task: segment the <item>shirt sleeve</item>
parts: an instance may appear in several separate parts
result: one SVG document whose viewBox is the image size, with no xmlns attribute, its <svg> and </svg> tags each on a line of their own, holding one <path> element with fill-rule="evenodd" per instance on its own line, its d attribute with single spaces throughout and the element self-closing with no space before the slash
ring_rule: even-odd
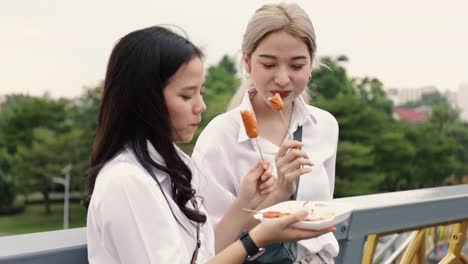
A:
<svg viewBox="0 0 468 264">
<path fill-rule="evenodd" d="M 220 221 L 229 207 L 233 203 L 237 196 L 235 178 L 232 171 L 229 168 L 230 161 L 226 154 L 219 148 L 210 143 L 205 142 L 200 137 L 192 154 L 193 161 L 199 171 L 198 178 L 199 176 L 198 185 L 199 191 L 204 198 L 204 204 L 214 226 Z"/>
<path fill-rule="evenodd" d="M 324 166 L 327 173 L 329 179 L 330 193 L 331 197 L 329 198 L 332 199 L 334 194 L 335 180 L 335 175 L 336 155 L 336 150 L 333 155 L 329 159 L 324 162 Z"/>
<path fill-rule="evenodd" d="M 336 160 L 337 155 L 339 128 L 339 127 L 337 122 L 335 118 L 333 118 L 333 126 L 335 127 L 333 135 L 333 145 L 334 149 L 333 153 L 330 158 L 329 158 L 324 162 L 324 166 L 326 171 L 329 178 L 329 182 L 331 199 L 333 198 L 335 183 Z"/>
<path fill-rule="evenodd" d="M 117 167 L 112 169 L 115 175 L 107 175 L 108 180 L 105 184 L 96 207 L 94 208 L 97 220 L 101 228 L 103 246 L 118 257 L 118 263 L 184 263 L 185 256 L 180 253 L 180 248 L 185 246 L 182 241 L 178 225 L 167 203 L 155 181 L 146 175 L 139 169 L 130 169 L 126 167 Z"/>
</svg>

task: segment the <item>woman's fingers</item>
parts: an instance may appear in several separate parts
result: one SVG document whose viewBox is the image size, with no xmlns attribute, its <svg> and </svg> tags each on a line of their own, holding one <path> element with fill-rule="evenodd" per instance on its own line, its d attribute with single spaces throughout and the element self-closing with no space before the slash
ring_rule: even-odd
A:
<svg viewBox="0 0 468 264">
<path fill-rule="evenodd" d="M 314 165 L 310 159 L 304 158 L 301 157 L 296 159 L 292 162 L 284 166 L 283 169 L 286 173 L 294 170 L 302 166 L 312 166 Z"/>
<path fill-rule="evenodd" d="M 282 145 L 281 146 L 277 154 L 275 159 L 276 161 L 281 158 L 285 156 L 288 153 L 289 149 L 299 148 L 303 146 L 303 143 L 299 141 L 293 140 L 292 141 L 288 141 L 286 142 Z"/>
<path fill-rule="evenodd" d="M 292 162 L 296 159 L 300 158 L 304 158 L 308 159 L 308 155 L 304 151 L 297 149 L 292 149 L 287 155 L 276 161 L 276 166 L 278 169 L 280 173 L 284 173 L 287 171 L 281 171 L 282 169 L 284 170 L 284 166 L 291 163 Z"/>
<path fill-rule="evenodd" d="M 286 173 L 284 177 L 285 177 L 286 180 L 291 181 L 295 180 L 298 177 L 311 171 L 312 171 L 312 168 L 308 167 L 304 167 L 302 168 L 298 168 L 298 169 L 291 172 Z"/>
<path fill-rule="evenodd" d="M 272 193 L 276 188 L 275 184 L 274 186 L 273 184 L 271 187 L 265 190 L 262 190 L 261 193 L 262 195 L 266 195 Z"/>
<path fill-rule="evenodd" d="M 271 175 L 271 172 L 267 171 L 262 175 L 261 180 L 262 178 L 262 182 L 260 185 L 260 190 L 262 191 L 271 187 L 275 184 L 276 180 L 276 178 Z"/>
</svg>

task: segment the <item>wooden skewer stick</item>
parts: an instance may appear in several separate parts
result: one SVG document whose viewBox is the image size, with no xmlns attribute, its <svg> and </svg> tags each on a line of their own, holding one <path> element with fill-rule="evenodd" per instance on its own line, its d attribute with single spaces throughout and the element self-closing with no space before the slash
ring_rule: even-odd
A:
<svg viewBox="0 0 468 264">
<path fill-rule="evenodd" d="M 242 210 L 243 210 L 254 213 L 259 213 L 259 211 L 246 208 L 242 208 Z"/>
<path fill-rule="evenodd" d="M 292 140 L 293 138 L 293 137 L 290 132 L 289 129 L 289 125 L 288 125 L 284 116 L 282 110 L 279 110 L 279 112 L 283 121 L 283 123 L 286 129 L 288 135 Z"/>
<path fill-rule="evenodd" d="M 262 160 L 264 160 L 264 158 L 261 150 L 260 145 L 256 136 L 255 138 L 258 148 L 259 152 Z"/>
</svg>

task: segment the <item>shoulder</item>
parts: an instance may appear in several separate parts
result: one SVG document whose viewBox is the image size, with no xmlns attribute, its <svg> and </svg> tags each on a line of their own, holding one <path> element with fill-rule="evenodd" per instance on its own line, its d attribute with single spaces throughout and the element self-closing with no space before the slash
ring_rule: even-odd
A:
<svg viewBox="0 0 468 264">
<path fill-rule="evenodd" d="M 239 108 L 234 109 L 219 115 L 212 119 L 203 130 L 197 140 L 197 144 L 204 144 L 215 141 L 223 140 L 237 140 L 238 133 L 240 126 L 240 121 L 241 123 Z"/>
<path fill-rule="evenodd" d="M 317 125 L 322 128 L 329 130 L 338 130 L 339 125 L 338 124 L 337 120 L 332 114 L 327 111 L 317 107 L 310 105 L 307 104 L 306 107 L 308 114 L 314 119 L 315 119 Z"/>
<path fill-rule="evenodd" d="M 104 166 L 99 173 L 96 179 L 92 200 L 101 201 L 104 199 L 120 199 L 124 193 L 125 194 L 143 191 L 154 186 L 154 181 L 150 175 L 145 170 L 132 156 L 130 153 L 126 152 L 120 154 Z"/>
</svg>

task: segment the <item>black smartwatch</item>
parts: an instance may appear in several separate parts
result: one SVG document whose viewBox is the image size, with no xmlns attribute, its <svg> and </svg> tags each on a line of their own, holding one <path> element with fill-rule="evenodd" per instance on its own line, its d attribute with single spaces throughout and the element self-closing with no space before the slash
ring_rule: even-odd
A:
<svg viewBox="0 0 468 264">
<path fill-rule="evenodd" d="M 264 248 L 258 248 L 257 246 L 250 236 L 248 232 L 244 231 L 245 232 L 242 232 L 240 236 L 240 240 L 244 246 L 247 252 L 247 261 L 251 261 L 256 259 L 262 255 L 264 254 L 265 250 Z"/>
</svg>

